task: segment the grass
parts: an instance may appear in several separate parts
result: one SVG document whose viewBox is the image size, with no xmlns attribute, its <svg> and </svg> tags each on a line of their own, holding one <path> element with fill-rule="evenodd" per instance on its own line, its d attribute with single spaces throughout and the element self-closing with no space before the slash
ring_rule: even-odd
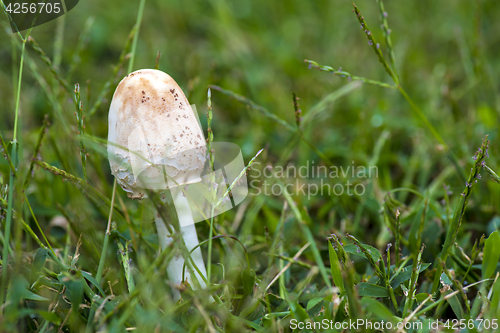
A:
<svg viewBox="0 0 500 333">
<path fill-rule="evenodd" d="M 499 3 L 482 1 L 467 3 L 453 1 L 406 3 L 361 0 L 354 5 L 336 0 L 313 2 L 291 1 L 286 4 L 261 1 L 192 1 L 188 7 L 182 1 L 97 4 L 94 0 L 80 3 L 64 17 L 18 34 L 12 34 L 5 15 L 1 21 L 0 98 L 1 102 L 0 143 L 4 159 L 0 159 L 0 243 L 2 247 L 0 298 L 0 332 L 164 332 L 239 332 L 246 331 L 275 332 L 292 331 L 293 323 L 305 322 L 316 332 L 323 320 L 341 323 L 356 319 L 424 326 L 406 332 L 427 331 L 433 322 L 437 331 L 452 331 L 453 320 L 465 320 L 471 332 L 494 332 L 493 319 L 500 319 L 499 249 L 500 203 L 498 126 L 500 105 L 497 92 Z M 138 68 L 159 68 L 175 78 L 198 111 L 210 147 L 214 140 L 238 143 L 247 166 L 239 175 L 248 177 L 249 195 L 238 207 L 196 225 L 208 272 L 207 289 L 199 290 L 170 284 L 165 268 L 176 252 L 189 253 L 175 240 L 167 251 L 160 251 L 154 221 L 158 198 L 130 201 L 111 175 L 106 152 L 107 114 L 112 94 L 122 76 Z M 159 210 L 164 220 L 176 220 L 173 210 Z M 377 172 L 367 176 L 358 167 L 371 167 Z M 172 290 L 179 289 L 182 301 L 173 301 Z M 187 260 L 186 269 L 198 269 Z"/>
</svg>

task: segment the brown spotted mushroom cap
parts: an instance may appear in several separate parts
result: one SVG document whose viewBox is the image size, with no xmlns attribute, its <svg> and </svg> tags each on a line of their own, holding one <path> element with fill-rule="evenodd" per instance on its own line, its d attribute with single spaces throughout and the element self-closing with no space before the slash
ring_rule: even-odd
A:
<svg viewBox="0 0 500 333">
<path fill-rule="evenodd" d="M 130 198 L 139 199 L 145 196 L 145 189 L 162 190 L 178 185 L 187 184 L 199 181 L 206 157 L 206 150 L 204 136 L 196 116 L 182 90 L 170 76 L 160 70 L 142 69 L 127 75 L 119 84 L 113 96 L 109 113 L 108 156 L 112 173 Z"/>
</svg>

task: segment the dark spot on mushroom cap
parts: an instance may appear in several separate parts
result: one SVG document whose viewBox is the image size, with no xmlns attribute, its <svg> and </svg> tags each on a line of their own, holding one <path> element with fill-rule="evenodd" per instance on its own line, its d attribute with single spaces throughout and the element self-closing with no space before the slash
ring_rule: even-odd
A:
<svg viewBox="0 0 500 333">
<path fill-rule="evenodd" d="M 120 111 L 118 117 L 126 117 L 130 120 L 124 128 L 118 129 L 117 136 L 117 143 L 123 146 L 127 146 L 128 138 L 127 133 L 130 132 L 130 128 L 134 127 L 140 118 L 144 121 L 153 121 L 157 115 L 167 113 L 166 116 L 174 115 L 178 123 L 184 117 L 183 123 L 185 128 L 184 135 L 189 136 L 190 134 L 194 136 L 200 132 L 195 129 L 194 133 L 189 133 L 193 128 L 185 126 L 188 120 L 192 118 L 192 114 L 187 114 L 187 112 L 192 112 L 190 108 L 184 107 L 184 103 L 190 104 L 186 100 L 184 95 L 181 91 L 177 91 L 178 86 L 173 79 L 166 75 L 159 75 L 148 70 L 128 74 L 128 76 L 118 87 L 114 97 L 118 97 L 115 102 L 123 105 L 123 107 L 116 104 L 116 108 Z M 154 81 L 159 79 L 167 85 L 167 89 L 158 90 Z M 175 104 L 179 107 L 180 102 L 182 105 L 181 110 L 175 108 Z M 183 95 L 181 99 L 179 95 Z M 182 126 L 180 129 L 182 134 Z"/>
</svg>

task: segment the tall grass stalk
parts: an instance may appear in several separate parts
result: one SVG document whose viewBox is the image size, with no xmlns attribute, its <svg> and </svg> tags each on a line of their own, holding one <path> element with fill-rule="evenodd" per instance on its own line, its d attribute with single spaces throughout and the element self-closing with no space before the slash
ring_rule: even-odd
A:
<svg viewBox="0 0 500 333">
<path fill-rule="evenodd" d="M 376 0 L 377 3 L 379 7 L 380 17 L 380 21 L 382 22 L 382 26 L 384 31 L 384 36 L 389 55 L 392 67 L 395 76 L 399 81 L 399 77 L 396 64 L 394 52 L 392 42 L 390 35 L 391 31 L 389 28 L 387 17 L 387 12 L 385 11 L 384 4 L 382 0 Z"/>
<path fill-rule="evenodd" d="M 485 169 L 490 176 L 493 181 L 497 183 L 500 183 L 500 176 L 498 176 L 498 174 L 493 171 L 490 167 L 485 164 L 484 164 L 483 168 Z"/>
<path fill-rule="evenodd" d="M 285 120 L 249 99 L 232 91 L 224 89 L 215 85 L 210 85 L 209 87 L 233 98 L 239 102 L 245 104 L 250 108 L 260 112 L 267 118 L 271 119 L 284 127 L 293 134 L 293 139 L 299 139 L 307 145 L 330 167 L 335 165 L 329 158 L 306 138 L 303 134 L 302 127 L 305 127 L 308 122 L 310 123 L 313 117 L 323 112 L 328 109 L 327 106 L 358 88 L 360 86 L 354 82 L 329 94 L 322 100 L 315 105 L 303 118 L 303 122 L 301 128 L 290 124 Z M 292 152 L 288 149 L 284 149 L 284 156 Z M 282 161 L 287 159 L 282 157 Z M 292 144 L 290 144 L 288 148 L 292 146 Z"/>
<path fill-rule="evenodd" d="M 209 166 L 211 171 L 213 170 L 214 162 L 214 157 L 212 149 L 213 136 L 213 132 L 211 126 L 212 121 L 213 117 L 212 109 L 211 96 L 211 91 L 209 87 L 207 94 L 207 145 L 209 160 Z M 212 200 L 212 207 L 210 219 L 210 228 L 208 241 L 207 278 L 207 287 L 210 287 L 211 279 L 212 247 L 213 246 L 212 242 L 214 230 L 214 217 L 215 205 L 214 207 L 215 196 L 218 191 L 214 190 Z M 214 175 L 212 174 L 211 178 L 212 184 L 214 180 Z"/>
<path fill-rule="evenodd" d="M 18 125 L 19 111 L 21 88 L 26 42 L 32 30 L 32 27 L 27 32 L 24 39 L 18 30 L 18 33 L 21 38 L 22 44 L 18 77 L 17 84 L 17 89 L 15 99 L 15 115 L 11 154 L 11 158 L 13 170 L 11 170 L 9 177 L 8 202 L 8 206 L 6 219 L 4 241 L 4 245 L 2 258 L 3 262 L 3 271 L 0 289 L 0 304 L 4 304 L 4 293 L 7 282 L 8 270 L 9 246 L 13 212 L 13 202 L 15 182 L 15 175 L 17 164 L 18 154 L 17 129 Z M 2 8 L 7 15 L 3 1 L 1 1 Z M 0 310 L 0 316 L 3 311 L 3 306 Z M 36 16 L 32 24 L 33 27 L 36 20 Z"/>
<path fill-rule="evenodd" d="M 477 33 L 473 34 L 464 23 L 455 45 L 444 30 L 417 33 L 407 54 L 417 68 L 396 60 L 389 23 L 410 29 L 419 23 L 408 20 L 421 14 L 412 5 L 393 18 L 387 15 L 383 0 L 374 0 L 364 19 L 355 6 L 356 16 L 340 17 L 342 26 L 349 19 L 355 27 L 350 33 L 319 34 L 325 26 L 331 28 L 336 24 L 318 21 L 324 8 L 309 7 L 300 17 L 289 19 L 289 6 L 271 6 L 277 22 L 285 22 L 293 29 L 261 31 L 253 28 L 267 24 L 268 17 L 254 17 L 247 30 L 229 14 L 241 8 L 229 8 L 224 1 L 211 2 L 205 24 L 216 29 L 214 34 L 204 35 L 184 29 L 203 6 L 182 7 L 159 2 L 158 9 L 170 11 L 177 19 L 160 22 L 181 34 L 179 49 L 199 49 L 192 61 L 183 62 L 182 53 L 171 57 L 192 80 L 187 84 L 191 101 L 202 87 L 211 87 L 207 97 L 207 168 L 213 169 L 214 131 L 237 142 L 244 154 L 264 148 L 258 162 L 240 172 L 240 178 L 248 172 L 249 197 L 233 209 L 213 217 L 221 200 L 214 198 L 212 216 L 205 212 L 204 222 L 191 230 L 207 230 L 194 247 L 189 246 L 177 221 L 180 217 L 167 192 L 148 191 L 148 202 L 122 202 L 123 193 L 107 171 L 107 138 L 102 138 L 109 101 L 121 76 L 140 68 L 160 68 L 159 46 L 165 42 L 146 25 L 159 23 L 151 3 L 144 0 L 122 5 L 128 14 L 114 24 L 128 27 L 121 47 L 94 39 L 100 30 L 108 30 L 107 13 L 95 13 L 100 26 L 91 28 L 92 19 L 58 20 L 44 26 L 57 28 L 49 38 L 7 32 L 0 44 L 13 51 L 2 68 L 10 75 L 0 75 L 0 87 L 11 87 L 10 122 L 0 136 L 0 150 L 6 161 L 0 161 L 0 251 L 9 255 L 2 262 L 0 331 L 150 332 L 239 331 L 277 332 L 290 329 L 291 319 L 317 327 L 324 319 L 338 323 L 362 319 L 427 325 L 430 320 L 500 318 L 500 280 L 497 272 L 499 235 L 480 235 L 498 229 L 499 188 L 488 181 L 500 181 L 496 156 L 488 163 L 471 161 L 466 148 L 480 130 L 495 128 L 495 85 L 487 77 L 489 57 L 481 40 L 492 40 L 490 23 L 479 15 L 500 7 L 491 5 L 476 13 Z M 305 72 L 286 59 L 296 56 L 297 47 L 288 41 L 298 41 L 313 54 L 332 51 L 331 38 L 355 40 L 357 34 L 363 42 L 334 53 L 349 53 L 354 61 L 366 50 L 374 60 L 361 68 L 342 70 L 307 60 L 308 66 L 326 73 Z M 346 166 L 377 167 L 376 177 L 344 176 L 330 174 L 328 168 Z M 266 69 L 260 66 L 273 39 L 284 41 Z M 478 166 L 484 169 L 482 185 L 478 174 L 457 184 L 458 174 Z M 363 185 L 363 195 L 336 192 L 336 185 Z M 222 93 L 217 123 L 213 122 L 211 92 Z M 457 17 L 439 17 L 446 12 L 441 5 L 428 20 L 453 24 Z M 204 249 L 209 258 L 207 277 L 193 254 Z M 427 53 L 429 34 L 451 42 Z M 298 34 L 294 26 L 314 17 L 316 24 Z M 54 130 L 46 131 L 48 117 L 40 128 L 37 124 L 48 111 Z M 164 234 L 154 226 L 154 213 L 167 226 Z M 329 89 L 328 82 L 344 77 L 346 81 L 337 89 Z M 453 62 L 453 50 L 458 46 L 464 66 Z M 159 251 L 157 241 L 169 237 L 173 242 Z M 266 2 L 256 0 L 249 6 L 269 10 Z M 382 74 L 373 79 L 354 75 L 359 72 Z M 172 272 L 168 267 L 179 258 L 184 265 Z M 417 91 L 429 94 L 423 102 L 413 96 Z M 233 185 L 227 184 L 223 198 L 229 199 Z M 433 67 L 417 67 L 421 61 L 438 63 Z M 147 55 L 141 46 L 149 44 L 155 53 Z M 91 154 L 86 158 L 75 147 L 86 148 Z M 451 53 L 451 66 L 439 64 Z M 181 293 L 182 301 L 171 297 L 172 290 Z M 109 63 L 109 54 L 117 54 L 117 59 Z M 307 177 L 301 174 L 303 164 L 308 170 Z M 315 73 L 322 82 L 313 85 Z M 7 19 L 0 27 L 9 30 Z M 325 178 L 317 174 L 326 167 Z M 88 128 L 83 132 L 83 114 Z M 222 37 L 226 43 L 212 44 Z M 236 57 L 227 58 L 227 49 Z M 290 104 L 291 91 L 297 92 Z M 462 10 L 473 5 L 458 5 Z M 95 72 L 95 67 L 110 69 Z"/>
<path fill-rule="evenodd" d="M 102 274 L 104 267 L 106 254 L 109 241 L 109 236 L 111 231 L 111 227 L 113 212 L 114 208 L 113 210 L 115 200 L 116 190 L 116 182 L 114 182 L 112 194 L 111 204 L 106 232 L 103 244 L 102 252 L 99 263 L 98 268 L 96 275 L 96 280 L 99 284 L 102 278 Z"/>
<path fill-rule="evenodd" d="M 305 62 L 309 64 L 309 68 L 315 68 L 324 71 L 333 73 L 349 79 L 360 80 L 363 82 L 387 88 L 396 88 L 410 105 L 412 111 L 432 134 L 440 145 L 442 149 L 446 152 L 463 180 L 467 179 L 459 164 L 458 159 L 426 116 L 414 101 L 410 97 L 404 89 L 400 82 L 396 69 L 396 65 L 392 43 L 390 36 L 390 32 L 382 0 L 377 0 L 380 9 L 381 25 L 384 30 L 384 33 L 392 67 L 386 60 L 380 48 L 380 44 L 377 43 L 364 18 L 356 5 L 353 3 L 354 11 L 363 31 L 367 37 L 368 43 L 372 48 L 387 73 L 394 81 L 395 85 L 391 85 L 379 81 L 371 80 L 361 77 L 354 76 L 349 73 L 340 70 L 336 71 L 332 67 L 321 65 L 314 61 L 305 59 Z"/>
<path fill-rule="evenodd" d="M 141 0 L 135 25 L 133 41 L 132 44 L 130 60 L 129 60 L 127 72 L 128 73 L 132 72 L 137 44 L 139 32 L 144 10 L 146 0 Z M 109 220 L 111 220 L 114 203 L 117 181 L 115 177 L 112 192 L 112 202 L 109 216 Z M 105 237 L 105 242 L 103 245 L 103 252 L 101 255 L 101 262 L 103 257 L 105 257 L 105 252 L 104 252 L 107 247 L 107 243 L 109 240 L 108 234 L 109 232 L 110 223 L 108 220 L 108 226 Z M 100 261 L 99 267 L 101 267 L 101 263 Z M 102 268 L 101 273 L 102 275 Z M 98 272 L 99 275 L 99 269 Z"/>
<path fill-rule="evenodd" d="M 146 0 L 141 0 L 140 3 L 135 25 L 136 26 L 136 30 L 134 34 L 131 51 L 130 58 L 128 65 L 128 68 L 127 73 L 133 72 L 132 71 L 134 63 L 136 50 L 137 46 L 138 37 L 139 33 L 145 6 Z"/>
</svg>

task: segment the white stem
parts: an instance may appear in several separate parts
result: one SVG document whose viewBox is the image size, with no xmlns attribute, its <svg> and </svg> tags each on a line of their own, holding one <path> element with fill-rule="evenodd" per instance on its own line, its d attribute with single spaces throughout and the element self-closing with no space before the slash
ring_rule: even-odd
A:
<svg viewBox="0 0 500 333">
<path fill-rule="evenodd" d="M 183 194 L 180 188 L 176 187 L 171 190 L 173 200 L 179 220 L 180 230 L 187 250 L 190 251 L 199 244 L 196 230 L 187 198 Z M 170 261 L 167 267 L 167 272 L 172 283 L 179 285 L 182 283 L 182 277 L 184 262 L 183 254 L 178 254 Z M 156 214 L 155 221 L 160 244 L 163 250 L 169 246 L 173 240 L 172 236 L 168 231 L 164 222 L 160 216 Z M 206 270 L 201 251 L 198 246 L 191 254 L 194 263 L 206 279 Z M 186 267 L 185 276 L 191 287 L 195 288 L 197 284 L 194 284 L 188 268 Z M 194 270 L 196 278 L 201 288 L 205 288 L 206 284 L 196 270 Z M 177 300 L 181 297 L 178 290 L 174 289 L 174 299 Z"/>
</svg>

